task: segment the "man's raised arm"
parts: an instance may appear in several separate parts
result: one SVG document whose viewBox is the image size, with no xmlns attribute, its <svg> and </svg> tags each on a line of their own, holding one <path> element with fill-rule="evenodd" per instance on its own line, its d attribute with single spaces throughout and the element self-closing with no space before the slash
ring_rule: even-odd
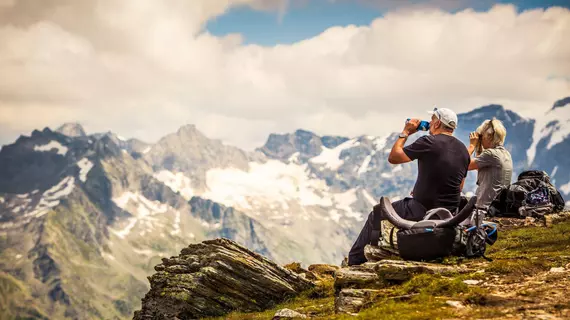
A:
<svg viewBox="0 0 570 320">
<path fill-rule="evenodd" d="M 404 151 L 404 146 L 406 139 L 407 141 L 408 136 L 416 132 L 420 122 L 420 120 L 416 119 L 412 119 L 407 122 L 404 129 L 395 142 L 392 148 L 388 158 L 389 163 L 394 164 L 399 164 L 406 163 L 412 161 Z"/>
</svg>

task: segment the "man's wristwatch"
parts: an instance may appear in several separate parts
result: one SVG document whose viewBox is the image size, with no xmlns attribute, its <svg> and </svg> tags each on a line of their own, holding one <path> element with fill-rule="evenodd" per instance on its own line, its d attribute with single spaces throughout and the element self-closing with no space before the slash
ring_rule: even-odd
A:
<svg viewBox="0 0 570 320">
<path fill-rule="evenodd" d="M 399 134 L 399 138 L 408 138 L 408 134 L 402 132 L 402 133 Z"/>
</svg>

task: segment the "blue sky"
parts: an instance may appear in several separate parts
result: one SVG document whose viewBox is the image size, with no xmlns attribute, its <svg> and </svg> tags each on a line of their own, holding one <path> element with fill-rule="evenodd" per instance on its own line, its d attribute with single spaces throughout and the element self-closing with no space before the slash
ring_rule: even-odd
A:
<svg viewBox="0 0 570 320">
<path fill-rule="evenodd" d="M 258 11 L 245 7 L 234 8 L 225 14 L 212 20 L 207 24 L 206 29 L 214 35 L 225 35 L 231 33 L 242 33 L 245 43 L 252 43 L 269 46 L 277 44 L 288 44 L 312 37 L 333 26 L 343 26 L 351 24 L 360 25 L 368 25 L 371 21 L 385 13 L 370 5 L 365 5 L 358 1 L 341 1 L 334 3 L 327 0 L 311 0 L 308 4 L 290 8 L 281 18 L 277 12 L 270 12 Z M 472 8 L 478 11 L 486 11 L 495 3 L 512 3 L 521 11 L 536 8 L 545 8 L 553 6 L 561 6 L 570 8 L 570 0 L 546 0 L 490 1 L 473 1 Z"/>
</svg>

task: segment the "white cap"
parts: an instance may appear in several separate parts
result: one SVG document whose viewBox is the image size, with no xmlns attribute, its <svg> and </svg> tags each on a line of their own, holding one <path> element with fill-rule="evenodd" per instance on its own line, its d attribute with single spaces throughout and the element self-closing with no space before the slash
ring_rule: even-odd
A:
<svg viewBox="0 0 570 320">
<path fill-rule="evenodd" d="M 449 127 L 453 129 L 457 128 L 458 117 L 457 117 L 456 113 L 449 109 L 445 108 L 434 108 L 434 110 L 432 111 L 428 111 L 428 113 L 433 114 L 444 124 Z"/>
</svg>

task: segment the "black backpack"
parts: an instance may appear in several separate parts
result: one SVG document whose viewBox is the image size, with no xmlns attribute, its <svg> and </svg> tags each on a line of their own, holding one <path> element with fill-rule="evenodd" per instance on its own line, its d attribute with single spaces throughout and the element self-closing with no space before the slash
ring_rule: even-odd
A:
<svg viewBox="0 0 570 320">
<path fill-rule="evenodd" d="M 527 217 L 525 216 L 540 217 L 546 214 L 559 212 L 563 210 L 565 206 L 564 199 L 558 190 L 553 186 L 547 173 L 543 171 L 535 170 L 529 170 L 521 173 L 518 177 L 517 181 L 510 185 L 501 189 L 496 196 L 490 205 L 488 212 L 489 216 L 516 217 Z"/>
<path fill-rule="evenodd" d="M 428 211 L 423 220 L 416 222 L 403 219 L 395 212 L 388 198 L 382 197 L 379 204 L 375 205 L 374 210 L 380 210 L 383 217 L 399 229 L 396 233 L 397 243 L 397 251 L 402 259 L 416 261 L 426 261 L 435 260 L 451 256 L 461 256 L 469 258 L 476 257 L 484 257 L 487 243 L 491 245 L 497 240 L 497 232 L 496 225 L 483 223 L 484 212 L 475 208 L 476 197 L 472 197 L 462 210 L 454 216 L 446 209 L 439 208 Z"/>
</svg>

